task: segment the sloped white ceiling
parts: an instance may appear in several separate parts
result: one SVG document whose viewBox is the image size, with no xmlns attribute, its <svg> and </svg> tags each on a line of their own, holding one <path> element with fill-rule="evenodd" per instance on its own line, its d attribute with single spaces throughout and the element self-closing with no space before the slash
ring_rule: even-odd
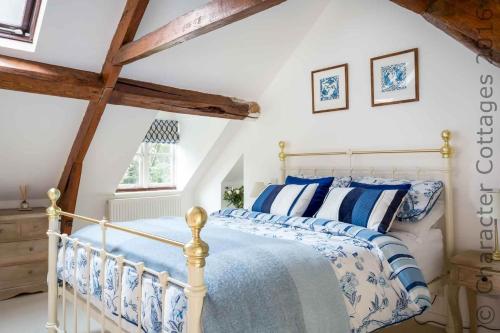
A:
<svg viewBox="0 0 500 333">
<path fill-rule="evenodd" d="M 255 100 L 259 97 L 312 25 L 328 1 L 324 0 L 307 1 L 299 0 L 290 0 L 269 10 L 164 51 L 125 67 L 121 76 L 162 84 Z M 0 200 L 14 200 L 18 198 L 17 187 L 26 182 L 32 186 L 31 198 L 43 198 L 47 188 L 56 185 L 87 105 L 84 101 L 0 90 L 0 157 L 2 161 L 0 173 Z M 99 72 L 125 4 L 125 0 L 48 0 L 36 51 L 32 53 L 0 48 L 0 54 L 92 71 Z M 137 134 L 137 140 L 128 138 L 120 141 L 120 132 L 107 130 L 127 118 L 126 125 L 131 127 L 129 133 L 148 128 L 152 113 L 141 109 L 114 107 L 102 117 L 107 127 L 99 129 L 84 165 L 84 178 L 81 187 L 82 191 L 105 196 L 110 194 L 111 183 L 120 179 L 141 140 L 141 135 Z M 138 33 L 138 37 L 165 24 L 175 17 L 204 4 L 205 0 L 151 0 Z M 112 157 L 113 174 L 105 172 L 110 181 L 104 182 L 88 175 L 99 169 L 98 163 L 108 163 L 93 156 Z M 116 142 L 114 149 L 110 152 L 110 142 Z M 108 155 L 102 153 L 103 149 L 109 151 Z M 145 114 L 135 116 L 134 112 Z"/>
<path fill-rule="evenodd" d="M 301 0 L 288 0 L 286 2 L 250 17 L 151 56 L 126 66 L 123 72 L 124 76 L 152 82 L 254 100 L 258 98 L 298 44 L 327 3 L 326 0 L 305 1 Z M 178 7 L 182 1 L 151 1 L 138 33 L 140 35 L 153 30 L 166 21 L 166 17 L 175 17 L 183 11 L 173 11 L 174 15 L 169 14 L 169 5 L 175 3 Z M 204 1 L 186 1 L 194 7 L 201 5 Z M 184 8 L 189 7 L 184 3 Z"/>
<path fill-rule="evenodd" d="M 288 0 L 280 5 L 192 40 L 129 65 L 123 69 L 122 76 L 157 83 L 251 99 L 256 99 L 274 76 L 311 26 L 328 1 L 324 0 L 305 1 L 301 0 Z M 17 51 L 0 47 L 1 54 L 81 69 L 99 72 L 125 4 L 124 0 L 103 1 L 99 0 L 48 0 L 37 48 L 34 53 Z M 206 0 L 151 0 L 149 4 L 137 35 L 139 37 L 160 27 L 176 17 L 207 2 Z"/>
<path fill-rule="evenodd" d="M 57 185 L 74 138 L 82 118 L 86 102 L 77 100 L 59 98 L 55 97 L 0 90 L 0 201 L 7 200 L 14 200 L 19 198 L 18 185 L 28 184 L 30 198 L 45 198 L 45 192 L 51 187 Z"/>
<path fill-rule="evenodd" d="M 99 72 L 105 58 L 111 40 L 122 13 L 125 1 L 121 0 L 104 1 L 100 0 L 47 0 L 47 4 L 36 49 L 33 53 L 14 50 L 0 47 L 1 54 L 58 65 Z"/>
</svg>

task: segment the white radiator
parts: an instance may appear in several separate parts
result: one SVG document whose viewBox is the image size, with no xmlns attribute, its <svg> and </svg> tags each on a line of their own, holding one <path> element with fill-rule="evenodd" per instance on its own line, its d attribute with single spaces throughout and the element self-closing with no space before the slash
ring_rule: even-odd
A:
<svg viewBox="0 0 500 333">
<path fill-rule="evenodd" d="M 126 221 L 144 218 L 155 218 L 165 216 L 182 216 L 181 207 L 181 199 L 180 195 L 172 195 L 170 196 L 136 198 L 125 198 L 108 200 L 109 219 L 112 221 Z"/>
</svg>

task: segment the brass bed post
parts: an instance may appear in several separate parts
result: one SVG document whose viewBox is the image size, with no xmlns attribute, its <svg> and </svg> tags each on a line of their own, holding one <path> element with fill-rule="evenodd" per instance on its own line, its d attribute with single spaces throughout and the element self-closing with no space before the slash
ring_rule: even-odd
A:
<svg viewBox="0 0 500 333">
<path fill-rule="evenodd" d="M 279 157 L 281 165 L 280 168 L 280 183 L 284 183 L 285 182 L 286 174 L 286 158 L 287 156 L 285 152 L 285 142 L 283 141 L 279 141 L 279 146 L 280 150 Z"/>
<path fill-rule="evenodd" d="M 453 207 L 453 193 L 451 169 L 451 158 L 454 152 L 450 144 L 451 134 L 450 130 L 443 130 L 441 134 L 443 145 L 440 150 L 442 157 L 445 161 L 446 178 L 445 191 L 445 205 L 446 209 L 445 214 L 445 262 L 444 273 L 446 277 L 445 282 L 444 294 L 448 307 L 447 311 L 448 315 L 448 319 L 446 327 L 446 332 L 449 333 L 462 332 L 462 321 L 460 311 L 458 306 L 459 300 L 459 289 L 458 285 L 450 283 L 448 279 L 449 269 L 449 260 L 454 254 L 454 240 Z"/>
<path fill-rule="evenodd" d="M 48 273 L 47 277 L 48 293 L 48 317 L 46 327 L 49 333 L 53 333 L 57 332 L 57 299 L 58 295 L 57 286 L 57 258 L 58 236 L 60 213 L 60 209 L 57 205 L 57 201 L 60 197 L 60 191 L 53 188 L 46 192 L 51 202 L 51 206 L 48 207 L 46 211 L 49 223 L 49 228 L 47 232 L 48 238 Z"/>
<path fill-rule="evenodd" d="M 443 145 L 440 150 L 442 157 L 445 161 L 446 176 L 445 193 L 446 208 L 445 217 L 446 253 L 446 260 L 450 259 L 454 254 L 454 236 L 453 213 L 453 194 L 451 168 L 451 159 L 453 152 L 453 150 L 450 144 L 451 134 L 450 130 L 442 130 L 441 136 L 443 141 Z"/>
<path fill-rule="evenodd" d="M 193 207 L 186 213 L 186 222 L 192 232 L 192 240 L 185 244 L 183 248 L 185 257 L 187 258 L 186 262 L 188 269 L 188 285 L 184 290 L 188 302 L 187 317 L 187 332 L 192 333 L 201 333 L 201 314 L 204 300 L 207 290 L 204 280 L 204 267 L 206 263 L 205 259 L 208 255 L 209 247 L 200 237 L 201 231 L 207 221 L 207 213 L 202 207 Z"/>
</svg>

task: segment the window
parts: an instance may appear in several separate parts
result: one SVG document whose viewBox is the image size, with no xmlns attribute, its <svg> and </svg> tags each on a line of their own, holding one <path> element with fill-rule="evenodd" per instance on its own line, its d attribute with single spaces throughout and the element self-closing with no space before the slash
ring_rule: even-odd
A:
<svg viewBox="0 0 500 333">
<path fill-rule="evenodd" d="M 157 189 L 175 189 L 175 144 L 167 143 L 151 143 L 143 142 L 139 148 L 121 181 L 117 191 L 133 191 Z"/>
<path fill-rule="evenodd" d="M 33 42 L 34 34 L 42 0 L 2 0 L 0 15 L 0 37 L 32 43 Z"/>
</svg>

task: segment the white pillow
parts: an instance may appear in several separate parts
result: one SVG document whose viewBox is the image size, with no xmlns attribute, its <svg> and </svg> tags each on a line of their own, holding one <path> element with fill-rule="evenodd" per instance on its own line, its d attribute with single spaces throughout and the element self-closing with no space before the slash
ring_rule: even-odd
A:
<svg viewBox="0 0 500 333">
<path fill-rule="evenodd" d="M 410 233 L 414 235 L 419 238 L 421 237 L 425 237 L 426 233 L 444 217 L 445 209 L 445 205 L 443 200 L 438 200 L 427 216 L 421 220 L 417 222 L 413 222 L 397 221 L 391 225 L 391 230 L 396 231 L 402 231 Z"/>
</svg>

